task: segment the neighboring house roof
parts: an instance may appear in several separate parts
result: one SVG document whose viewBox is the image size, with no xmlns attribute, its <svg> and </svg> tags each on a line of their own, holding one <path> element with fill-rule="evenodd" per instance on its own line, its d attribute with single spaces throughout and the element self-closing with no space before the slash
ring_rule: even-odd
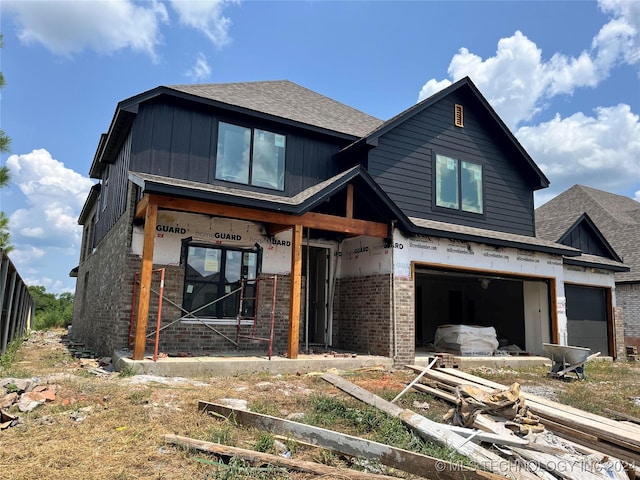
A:
<svg viewBox="0 0 640 480">
<path fill-rule="evenodd" d="M 557 243 L 539 238 L 496 231 L 418 218 L 410 217 L 411 222 L 417 227 L 412 229 L 413 233 L 450 238 L 467 241 L 472 241 L 494 246 L 515 248 L 530 251 L 536 251 L 558 255 L 575 256 L 580 255 L 580 250 Z"/>
<path fill-rule="evenodd" d="M 638 248 L 638 238 L 640 238 L 640 204 L 631 198 L 580 185 L 575 185 L 543 205 L 536 210 L 536 232 L 539 237 L 551 240 L 559 240 L 578 219 L 585 212 L 622 261 L 630 268 L 629 272 L 616 273 L 616 282 L 640 282 L 640 248 Z"/>
<path fill-rule="evenodd" d="M 388 197 L 361 166 L 355 166 L 337 175 L 306 189 L 293 197 L 287 197 L 233 187 L 196 182 L 137 172 L 129 172 L 129 179 L 134 183 L 142 188 L 145 193 L 154 193 L 221 203 L 299 215 L 303 214 L 326 202 L 339 191 L 343 190 L 350 183 L 357 183 L 368 204 L 374 204 L 374 198 L 387 209 L 387 214 L 391 214 L 391 218 L 384 219 L 389 221 L 395 217 L 403 228 L 407 228 L 409 224 L 408 218 L 404 214 Z"/>
<path fill-rule="evenodd" d="M 498 128 L 504 134 L 504 140 L 512 145 L 520 155 L 520 160 L 531 173 L 536 180 L 533 189 L 547 188 L 550 182 L 534 161 L 478 89 L 469 77 L 465 77 L 446 88 L 434 94 L 381 124 L 358 140 L 341 151 L 346 152 L 364 145 L 376 146 L 378 138 L 436 103 L 457 90 L 465 90 L 475 97 L 484 108 Z"/>
<path fill-rule="evenodd" d="M 382 124 L 381 120 L 344 104 L 287 80 L 272 81 L 210 84 L 190 85 L 174 85 L 167 88 L 203 98 L 247 109 L 251 111 L 263 113 L 317 127 L 358 137 L 362 137 Z"/>
</svg>

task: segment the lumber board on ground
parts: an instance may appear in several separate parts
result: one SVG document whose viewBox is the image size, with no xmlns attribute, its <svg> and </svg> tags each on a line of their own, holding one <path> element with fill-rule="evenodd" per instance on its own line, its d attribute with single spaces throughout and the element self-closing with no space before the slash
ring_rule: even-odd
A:
<svg viewBox="0 0 640 480">
<path fill-rule="evenodd" d="M 273 433 L 290 436 L 289 438 L 319 447 L 349 455 L 378 461 L 383 464 L 412 474 L 434 479 L 449 480 L 459 479 L 461 475 L 470 480 L 497 480 L 503 478 L 491 473 L 466 467 L 424 455 L 383 444 L 326 429 L 266 415 L 234 409 L 230 407 L 200 400 L 198 404 L 199 411 L 216 413 L 243 425 L 247 425 Z"/>
<path fill-rule="evenodd" d="M 376 474 L 341 468 L 333 467 L 318 463 L 281 457 L 280 456 L 234 447 L 224 445 L 176 435 L 168 434 L 164 436 L 166 442 L 172 444 L 227 457 L 240 457 L 253 463 L 262 464 L 266 464 L 291 469 L 296 471 L 318 475 L 329 476 L 335 478 L 346 478 L 358 480 L 397 480 L 398 477 Z"/>
<path fill-rule="evenodd" d="M 565 413 L 574 415 L 578 417 L 594 420 L 598 422 L 611 427 L 616 430 L 622 430 L 631 434 L 638 440 L 637 445 L 640 446 L 640 425 L 631 425 L 583 410 L 556 402 L 533 394 L 521 391 L 521 395 L 528 401 L 560 410 Z M 481 378 L 456 369 L 443 368 L 439 370 L 453 376 L 469 380 L 491 388 L 506 389 L 504 385 Z"/>
<path fill-rule="evenodd" d="M 580 430 L 617 445 L 636 453 L 640 455 L 640 437 L 620 422 L 610 423 L 615 421 L 571 407 L 522 392 L 522 395 L 526 400 L 531 411 L 540 417 L 548 419 L 576 430 Z M 505 390 L 509 387 L 453 369 L 439 369 L 427 371 L 426 375 L 437 380 L 459 385 L 470 382 L 488 390 L 493 389 Z"/>
<path fill-rule="evenodd" d="M 353 397 L 373 406 L 394 417 L 398 418 L 424 438 L 434 440 L 455 450 L 459 453 L 468 457 L 481 467 L 509 478 L 539 480 L 538 476 L 531 472 L 524 470 L 513 463 L 449 430 L 443 425 L 430 420 L 409 410 L 399 407 L 348 381 L 337 375 L 325 373 L 322 378 Z"/>
</svg>

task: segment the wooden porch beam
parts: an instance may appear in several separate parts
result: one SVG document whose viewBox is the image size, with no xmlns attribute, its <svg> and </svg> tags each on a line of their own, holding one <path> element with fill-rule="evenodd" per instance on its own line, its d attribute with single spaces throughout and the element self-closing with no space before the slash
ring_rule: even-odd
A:
<svg viewBox="0 0 640 480">
<path fill-rule="evenodd" d="M 141 201 L 157 205 L 159 208 L 233 218 L 255 221 L 289 227 L 298 226 L 321 230 L 337 232 L 352 235 L 365 235 L 385 239 L 388 235 L 388 228 L 387 224 L 312 212 L 308 212 L 299 216 L 283 213 L 266 211 L 244 207 L 233 206 L 188 199 L 161 196 L 153 194 L 147 194 Z M 136 217 L 140 218 L 144 210 L 140 207 L 141 202 L 136 209 Z"/>
<path fill-rule="evenodd" d="M 302 255 L 302 226 L 297 225 L 293 227 L 292 238 L 291 268 L 290 281 L 290 298 L 289 321 L 288 350 L 288 358 L 295 360 L 298 356 L 299 330 L 300 317 L 301 291 Z"/>
<path fill-rule="evenodd" d="M 146 210 L 150 200 L 150 196 L 146 194 L 143 197 L 138 203 L 136 206 L 135 213 L 135 218 L 141 218 L 145 216 L 146 214 Z"/>
<path fill-rule="evenodd" d="M 267 233 L 270 235 L 275 235 L 284 231 L 292 229 L 290 225 L 273 224 L 272 222 L 272 224 L 268 224 L 268 229 Z"/>
<path fill-rule="evenodd" d="M 142 265 L 140 279 L 140 284 L 137 313 L 136 318 L 136 326 L 133 356 L 133 360 L 143 360 L 146 346 L 146 335 L 150 298 L 153 263 L 153 256 L 156 230 L 158 207 L 153 203 L 149 203 L 146 208 L 142 260 Z"/>
</svg>

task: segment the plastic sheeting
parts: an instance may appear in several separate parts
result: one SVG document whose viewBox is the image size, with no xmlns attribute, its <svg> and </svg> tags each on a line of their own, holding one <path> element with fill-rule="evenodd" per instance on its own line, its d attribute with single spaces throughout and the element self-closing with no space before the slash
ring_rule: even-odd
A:
<svg viewBox="0 0 640 480">
<path fill-rule="evenodd" d="M 443 325 L 438 327 L 435 334 L 434 343 L 436 349 L 440 351 L 447 351 L 455 354 L 468 356 L 491 355 L 496 351 L 499 345 L 495 328 L 493 327 L 488 327 L 464 325 Z"/>
</svg>

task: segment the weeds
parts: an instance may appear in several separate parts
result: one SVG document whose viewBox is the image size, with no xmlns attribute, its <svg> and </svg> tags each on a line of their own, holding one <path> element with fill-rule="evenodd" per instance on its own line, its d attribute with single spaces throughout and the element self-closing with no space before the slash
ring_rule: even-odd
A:
<svg viewBox="0 0 640 480">
<path fill-rule="evenodd" d="M 135 367 L 132 365 L 125 365 L 125 367 L 121 369 L 118 376 L 122 378 L 131 377 L 131 376 L 135 376 L 137 372 L 136 371 Z"/>
<path fill-rule="evenodd" d="M 266 433 L 261 433 L 256 442 L 254 449 L 259 452 L 268 453 L 274 453 L 275 449 L 275 443 L 273 435 Z"/>
<path fill-rule="evenodd" d="M 215 465 L 214 472 L 206 475 L 205 480 L 272 480 L 286 479 L 290 478 L 286 470 L 275 466 L 259 467 L 252 466 L 247 462 L 237 457 L 232 457 L 228 464 L 221 462 L 214 462 L 203 459 L 195 459 L 200 462 Z"/>
<path fill-rule="evenodd" d="M 6 350 L 4 354 L 0 355 L 0 376 L 20 376 L 18 375 L 9 375 L 13 370 L 13 365 L 16 359 L 16 356 L 26 337 L 27 336 L 22 336 L 15 339 L 15 340 L 8 344 Z"/>
<path fill-rule="evenodd" d="M 206 439 L 211 442 L 221 444 L 232 446 L 236 446 L 237 442 L 235 430 L 235 426 L 234 426 L 228 424 L 211 430 L 206 434 Z"/>
</svg>

